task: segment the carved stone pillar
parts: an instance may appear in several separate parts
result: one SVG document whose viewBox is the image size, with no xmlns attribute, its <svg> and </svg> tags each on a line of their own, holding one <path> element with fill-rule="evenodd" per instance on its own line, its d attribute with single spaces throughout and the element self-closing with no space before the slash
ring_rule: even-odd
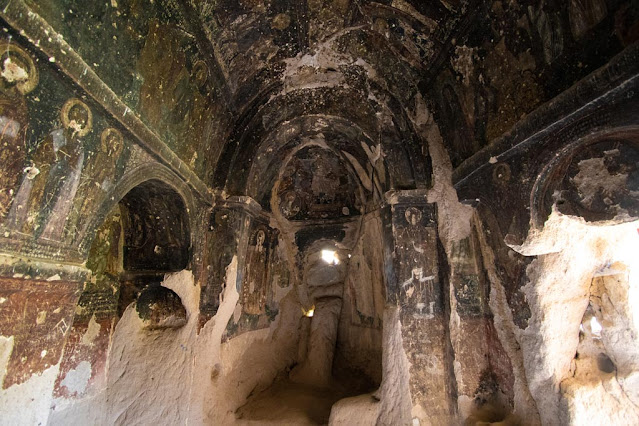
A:
<svg viewBox="0 0 639 426">
<path fill-rule="evenodd" d="M 242 259 L 244 251 L 241 245 L 242 240 L 246 246 L 246 238 L 242 238 L 245 226 L 248 219 L 244 211 L 240 207 L 223 204 L 214 208 L 210 216 L 206 245 L 206 252 L 207 278 L 202 287 L 200 307 L 201 323 L 202 325 L 216 314 L 221 301 L 220 297 L 227 283 L 227 268 L 231 263 L 234 257 L 238 256 L 238 271 L 242 270 L 239 259 L 241 253 Z M 239 275 L 235 281 L 241 283 Z"/>
<path fill-rule="evenodd" d="M 409 384 L 412 402 L 412 417 L 435 424 L 447 424 L 453 412 L 452 393 L 453 382 L 451 378 L 447 299 L 440 279 L 439 260 L 440 256 L 435 205 L 427 202 L 423 191 L 403 191 L 387 194 L 388 205 L 383 212 L 385 230 L 384 240 L 387 304 L 398 305 L 403 347 L 410 365 Z"/>
</svg>

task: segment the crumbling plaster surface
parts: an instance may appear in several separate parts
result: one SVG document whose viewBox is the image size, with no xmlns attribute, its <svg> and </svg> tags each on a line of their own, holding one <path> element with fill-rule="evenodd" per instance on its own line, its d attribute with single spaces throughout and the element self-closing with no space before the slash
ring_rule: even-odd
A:
<svg viewBox="0 0 639 426">
<path fill-rule="evenodd" d="M 199 286 L 194 285 L 191 271 L 183 271 L 166 276 L 162 285 L 176 292 L 180 297 L 188 315 L 188 323 L 180 329 L 144 330 L 144 323 L 137 313 L 134 304 L 129 305 L 116 326 L 109 349 L 106 385 L 93 395 L 79 400 L 58 400 L 61 406 L 52 414 L 49 425 L 82 424 L 110 425 L 117 424 L 186 424 L 189 417 L 189 393 L 190 389 L 193 345 L 196 335 L 199 301 Z M 87 334 L 91 333 L 90 326 Z"/>
<path fill-rule="evenodd" d="M 427 151 L 431 157 L 433 170 L 432 176 L 433 178 L 432 187 L 428 193 L 428 202 L 437 203 L 438 213 L 438 226 L 439 236 L 447 247 L 454 241 L 458 241 L 470 235 L 470 221 L 473 211 L 472 207 L 461 204 L 458 199 L 455 189 L 452 183 L 452 166 L 439 129 L 423 98 L 418 95 L 415 99 L 415 105 L 413 113 L 410 117 L 416 129 L 419 133 L 427 146 Z"/>
<path fill-rule="evenodd" d="M 280 302 L 279 314 L 269 328 L 245 333 L 220 345 L 222 335 L 229 320 L 238 306 L 239 296 L 235 286 L 237 274 L 237 260 L 235 256 L 227 269 L 226 278 L 227 282 L 218 313 L 200 331 L 194 347 L 193 372 L 193 381 L 190 392 L 191 412 L 189 423 L 196 424 L 236 424 L 235 411 L 246 402 L 249 395 L 257 393 L 270 385 L 279 373 L 283 371 L 294 362 L 297 351 L 298 334 L 297 325 L 302 313 L 294 291 L 289 292 Z"/>
<path fill-rule="evenodd" d="M 519 329 L 515 324 L 512 311 L 507 301 L 505 289 L 497 273 L 495 265 L 495 255 L 493 250 L 487 242 L 484 232 L 479 232 L 478 236 L 487 275 L 491 283 L 489 299 L 489 305 L 494 317 L 493 322 L 500 341 L 510 359 L 513 371 L 514 383 L 513 414 L 520 419 L 526 419 L 532 425 L 541 424 L 538 408 L 528 386 L 523 356 L 521 352 L 521 347 L 517 339 Z M 483 231 L 482 225 L 477 224 L 478 228 Z"/>
<path fill-rule="evenodd" d="M 237 257 L 234 257 L 226 272 L 227 283 L 218 312 L 198 333 L 199 286 L 195 285 L 190 270 L 167 275 L 162 285 L 177 293 L 186 309 L 188 321 L 186 325 L 177 329 L 146 330 L 133 305 L 129 306 L 116 326 L 110 351 L 107 386 L 102 394 L 86 399 L 58 414 L 53 424 L 67 424 L 85 421 L 94 424 L 235 424 L 235 410 L 246 402 L 247 396 L 268 386 L 278 373 L 294 362 L 297 346 L 297 322 L 301 314 L 293 291 L 282 300 L 280 313 L 272 328 L 245 333 L 221 345 L 222 335 L 238 304 L 239 296 L 235 284 L 237 277 Z"/>
<path fill-rule="evenodd" d="M 510 361 L 514 375 L 514 394 L 512 411 L 515 418 L 526 419 L 532 424 L 539 424 L 539 416 L 537 408 L 528 388 L 524 367 L 524 360 L 514 333 L 515 327 L 510 308 L 507 303 L 503 287 L 496 273 L 494 263 L 495 259 L 490 246 L 482 237 L 483 230 L 477 218 L 477 214 L 474 208 L 459 201 L 452 180 L 452 165 L 438 126 L 423 100 L 418 97 L 411 120 L 428 145 L 428 152 L 432 159 L 433 175 L 433 184 L 427 195 L 429 202 L 437 203 L 438 215 L 438 232 L 448 259 L 452 259 L 454 246 L 461 241 L 470 237 L 473 225 L 479 229 L 480 247 L 482 262 L 490 287 L 488 302 L 492 316 L 492 324 L 495 328 L 499 342 Z M 451 285 L 450 292 L 450 337 L 454 355 L 469 344 L 463 333 L 454 290 Z M 465 419 L 477 408 L 474 403 L 475 394 L 457 394 L 457 407 L 460 418 Z M 474 380 L 463 376 L 465 370 L 459 360 L 454 359 L 454 369 L 455 379 L 459 387 L 464 381 Z"/>
<path fill-rule="evenodd" d="M 345 367 L 358 370 L 367 378 L 379 383 L 382 376 L 382 353 L 383 313 L 385 306 L 383 271 L 382 234 L 382 224 L 379 212 L 373 212 L 362 217 L 360 237 L 350 256 L 343 297 L 343 306 L 338 330 L 337 365 L 342 366 L 342 361 Z"/>
<path fill-rule="evenodd" d="M 637 287 L 636 271 L 630 270 L 628 299 L 616 301 L 619 311 L 612 315 L 604 310 L 603 327 L 625 320 L 625 325 L 610 328 L 604 334 L 611 347 L 607 354 L 615 359 L 615 348 L 621 353 L 634 355 L 631 360 L 619 358 L 617 378 L 610 378 L 603 374 L 580 381 L 580 369 L 574 359 L 578 348 L 580 325 L 591 299 L 593 277 L 605 272 L 609 265 L 619 262 L 630 267 L 636 264 L 636 253 L 639 246 L 638 223 L 589 225 L 583 220 L 553 212 L 542 230 L 533 230 L 524 244 L 512 248 L 528 256 L 537 256 L 527 269 L 528 282 L 524 289 L 532 314 L 527 329 L 515 331 L 525 360 L 524 365 L 531 392 L 540 410 L 542 424 L 566 423 L 579 424 L 583 418 L 597 419 L 611 415 L 628 424 L 637 423 L 637 405 L 627 404 L 622 411 L 616 404 L 608 405 L 605 401 L 623 395 L 623 373 L 628 374 L 628 363 L 636 365 L 636 337 L 628 340 L 627 335 L 636 336 L 637 330 L 628 307 L 636 297 Z M 627 385 L 630 393 L 634 391 L 631 380 Z M 609 303 L 615 299 L 607 297 Z"/>
<path fill-rule="evenodd" d="M 162 285 L 178 293 L 187 311 L 188 323 L 183 328 L 148 331 L 143 329 L 143 323 L 132 304 L 127 308 L 115 329 L 110 355 L 106 394 L 107 410 L 106 424 L 185 424 L 188 418 L 190 381 L 193 355 L 197 326 L 199 299 L 199 287 L 194 285 L 191 271 L 184 271 L 167 276 Z"/>
<path fill-rule="evenodd" d="M 25 382 L 0 390 L 0 411 L 2 415 L 0 419 L 0 425 L 13 426 L 47 424 L 52 396 L 54 383 L 59 369 L 59 364 L 55 364 L 40 373 L 32 376 Z M 0 336 L 0 384 L 4 379 L 7 370 L 7 366 L 13 347 L 14 341 L 13 337 Z M 14 407 L 20 407 L 19 411 Z"/>
<path fill-rule="evenodd" d="M 412 405 L 410 396 L 409 373 L 409 362 L 403 347 L 399 309 L 395 307 L 387 307 L 384 312 L 383 346 L 385 350 L 383 356 L 383 376 L 382 383 L 376 395 L 379 402 L 377 425 L 408 425 L 412 423 Z"/>
<path fill-rule="evenodd" d="M 414 124 L 428 145 L 428 151 L 432 159 L 433 175 L 433 184 L 427 196 L 429 202 L 437 203 L 438 223 L 438 233 L 448 257 L 452 257 L 452 248 L 455 243 L 469 237 L 471 232 L 470 224 L 473 212 L 472 207 L 460 203 L 452 183 L 452 165 L 444 144 L 440 131 L 425 103 L 421 97 L 417 97 L 414 114 L 411 118 Z M 456 301 L 451 286 L 450 297 L 450 338 L 452 343 L 459 345 L 462 338 L 460 334 L 460 320 L 456 308 Z M 469 414 L 470 409 L 463 408 L 470 405 L 473 395 L 458 395 L 458 409 L 462 415 Z M 456 381 L 462 383 L 462 370 L 459 361 L 454 361 Z"/>
<path fill-rule="evenodd" d="M 330 426 L 365 425 L 393 426 L 398 425 L 431 424 L 419 418 L 421 411 L 419 406 L 412 407 L 410 391 L 410 365 L 404 349 L 402 338 L 399 307 L 387 306 L 384 311 L 383 316 L 384 326 L 383 330 L 382 345 L 384 349 L 382 361 L 382 382 L 378 390 L 370 394 L 365 394 L 340 400 L 332 406 L 329 424 Z"/>
<path fill-rule="evenodd" d="M 206 401 L 203 406 L 206 424 L 232 424 L 236 422 L 235 411 L 246 402 L 248 397 L 267 388 L 281 372 L 295 362 L 297 351 L 298 334 L 297 325 L 302 313 L 293 291 L 281 301 L 280 313 L 271 328 L 245 333 L 223 344 L 220 350 L 217 361 L 210 355 L 211 347 L 204 344 L 199 346 L 201 358 L 196 360 L 196 366 L 206 364 L 204 372 L 210 371 L 210 373 L 195 377 L 193 389 L 208 388 Z"/>
</svg>

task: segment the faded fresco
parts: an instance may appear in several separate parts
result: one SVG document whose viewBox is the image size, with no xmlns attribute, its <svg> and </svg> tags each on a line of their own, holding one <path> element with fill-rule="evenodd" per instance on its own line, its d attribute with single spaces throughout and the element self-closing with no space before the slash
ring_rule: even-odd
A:
<svg viewBox="0 0 639 426">
<path fill-rule="evenodd" d="M 36 239 L 40 238 L 58 240 L 78 188 L 80 176 L 84 165 L 85 151 L 82 138 L 92 130 L 92 113 L 88 106 L 78 99 L 73 98 L 64 103 L 60 111 L 61 128 L 54 128 L 30 155 L 30 163 L 24 170 L 23 176 L 5 223 L 7 229 L 25 234 L 32 233 Z"/>
<path fill-rule="evenodd" d="M 200 302 L 200 314 L 203 319 L 201 325 L 216 314 L 221 302 L 221 298 L 226 284 L 227 268 L 238 253 L 239 234 L 243 216 L 242 212 L 236 209 L 224 208 L 215 208 L 210 216 L 206 236 L 206 264 L 209 265 L 206 281 L 202 283 L 202 288 Z"/>
<path fill-rule="evenodd" d="M 359 214 L 359 210 L 356 207 L 357 198 L 351 189 L 353 185 L 352 178 L 341 159 L 334 153 L 318 147 L 302 148 L 288 163 L 281 176 L 278 189 L 279 201 L 279 208 L 284 217 L 290 220 L 307 220 L 346 217 Z"/>
<path fill-rule="evenodd" d="M 530 2 L 491 2 L 486 14 L 477 14 L 476 19 L 479 25 L 454 47 L 453 55 L 437 77 L 430 94 L 437 100 L 436 114 L 445 139 L 451 143 L 447 146 L 454 167 L 484 146 L 501 136 L 531 112 L 604 64 L 615 54 L 639 38 L 639 29 L 635 23 L 639 10 L 631 0 L 612 3 L 601 0 L 572 0 L 568 2 L 553 0 L 538 0 Z"/>
<path fill-rule="evenodd" d="M 288 291 L 288 274 L 283 274 L 282 260 L 278 251 L 279 243 L 277 231 L 254 219 L 252 224 L 244 258 L 244 263 L 238 310 L 230 319 L 223 336 L 224 340 L 230 339 L 244 332 L 267 328 L 277 315 L 279 311 L 279 301 Z"/>
<path fill-rule="evenodd" d="M 9 42 L 3 42 L 0 46 L 2 53 L 0 57 L 1 64 L 0 83 L 0 141 L 2 149 L 0 151 L 0 160 L 2 167 L 0 174 L 0 219 L 4 219 L 7 215 L 17 187 L 20 181 L 27 154 L 27 147 L 26 142 L 29 117 L 26 95 L 37 86 L 39 78 L 38 70 L 29 54 L 17 45 Z"/>
<path fill-rule="evenodd" d="M 218 98 L 210 81 L 210 71 L 198 50 L 193 35 L 184 23 L 182 8 L 176 2 L 163 0 L 153 2 L 137 0 L 121 0 L 110 2 L 85 2 L 76 0 L 46 1 L 29 2 L 34 11 L 42 16 L 71 46 L 94 70 L 105 83 L 187 164 L 201 177 L 205 175 L 207 165 L 216 160 L 222 147 L 216 143 L 224 129 L 224 123 L 227 117 L 225 102 L 215 102 Z"/>
<path fill-rule="evenodd" d="M 68 83 L 61 81 L 49 64 L 43 62 L 18 43 L 10 36 L 2 42 L 0 85 L 0 114 L 3 166 L 0 172 L 0 225 L 2 237 L 17 241 L 32 241 L 39 245 L 73 246 L 86 235 L 88 222 L 97 211 L 124 172 L 129 144 L 120 130 L 107 120 L 100 109 L 92 106 L 87 100 L 77 94 Z"/>
<path fill-rule="evenodd" d="M 63 281 L 30 280 L 14 278 L 0 278 L 0 297 L 4 300 L 3 308 L 0 312 L 0 329 L 3 335 L 14 336 L 14 343 L 3 384 L 3 389 L 26 381 L 33 375 L 41 372 L 57 363 L 62 353 L 64 342 L 71 328 L 73 320 L 73 313 L 80 291 L 78 283 Z"/>
</svg>

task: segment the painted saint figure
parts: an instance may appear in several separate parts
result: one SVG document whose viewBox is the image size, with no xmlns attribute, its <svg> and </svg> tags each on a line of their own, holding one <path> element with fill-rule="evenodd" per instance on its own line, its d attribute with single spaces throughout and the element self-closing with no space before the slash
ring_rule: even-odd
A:
<svg viewBox="0 0 639 426">
<path fill-rule="evenodd" d="M 400 278 L 401 279 L 400 288 L 402 303 L 407 312 L 411 311 L 414 318 L 426 318 L 433 314 L 431 306 L 439 306 L 441 299 L 441 292 L 437 284 L 437 258 L 427 254 L 432 252 L 436 238 L 435 228 L 424 224 L 423 209 L 415 206 L 408 206 L 404 212 L 405 221 L 398 221 L 396 242 L 403 268 Z"/>
<path fill-rule="evenodd" d="M 7 215 L 15 193 L 20 181 L 25 163 L 27 151 L 26 146 L 26 133 L 29 119 L 25 95 L 35 88 L 38 82 L 38 71 L 29 55 L 18 46 L 9 42 L 0 44 L 0 115 L 0 163 L 3 167 L 0 171 L 0 221 Z"/>
<path fill-rule="evenodd" d="M 99 151 L 89 155 L 84 168 L 78 189 L 78 201 L 74 210 L 71 214 L 74 218 L 69 221 L 78 226 L 66 230 L 67 234 L 72 233 L 71 238 L 84 235 L 88 221 L 84 223 L 78 221 L 82 219 L 88 220 L 90 217 L 80 216 L 80 212 L 95 211 L 95 207 L 99 206 L 108 192 L 116 185 L 116 166 L 124 147 L 123 136 L 117 129 L 110 127 L 103 130 L 101 134 Z"/>
<path fill-rule="evenodd" d="M 243 309 L 246 313 L 256 315 L 264 314 L 267 298 L 267 292 L 268 286 L 266 282 L 267 251 L 265 245 L 266 235 L 264 229 L 258 229 L 255 233 L 252 239 L 255 242 L 249 246 L 247 257 L 247 269 L 244 281 L 242 285 L 242 301 Z"/>
<path fill-rule="evenodd" d="M 9 229 L 25 233 L 33 230 L 34 238 L 56 239 L 60 236 L 78 186 L 80 176 L 84 162 L 84 149 L 80 138 L 90 132 L 92 124 L 92 113 L 84 103 L 77 99 L 69 99 L 61 109 L 61 120 L 64 128 L 54 130 L 40 143 L 31 157 L 31 165 L 25 169 L 22 182 L 8 216 L 6 224 Z"/>
</svg>

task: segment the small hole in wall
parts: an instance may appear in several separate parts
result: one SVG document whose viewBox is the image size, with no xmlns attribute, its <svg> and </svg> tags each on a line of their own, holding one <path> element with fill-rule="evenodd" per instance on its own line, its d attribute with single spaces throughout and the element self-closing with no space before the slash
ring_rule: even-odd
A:
<svg viewBox="0 0 639 426">
<path fill-rule="evenodd" d="M 593 337 L 597 338 L 601 338 L 601 332 L 603 328 L 595 316 L 593 316 L 590 321 L 590 325 L 593 336 Z"/>
<path fill-rule="evenodd" d="M 333 250 L 322 250 L 321 254 L 322 260 L 329 264 L 333 264 L 335 265 L 339 264 L 339 260 L 335 251 Z"/>
<path fill-rule="evenodd" d="M 597 365 L 600 371 L 604 372 L 605 373 L 612 373 L 614 372 L 616 368 L 614 363 L 610 358 L 609 356 L 604 353 L 600 353 L 597 357 Z"/>
</svg>

